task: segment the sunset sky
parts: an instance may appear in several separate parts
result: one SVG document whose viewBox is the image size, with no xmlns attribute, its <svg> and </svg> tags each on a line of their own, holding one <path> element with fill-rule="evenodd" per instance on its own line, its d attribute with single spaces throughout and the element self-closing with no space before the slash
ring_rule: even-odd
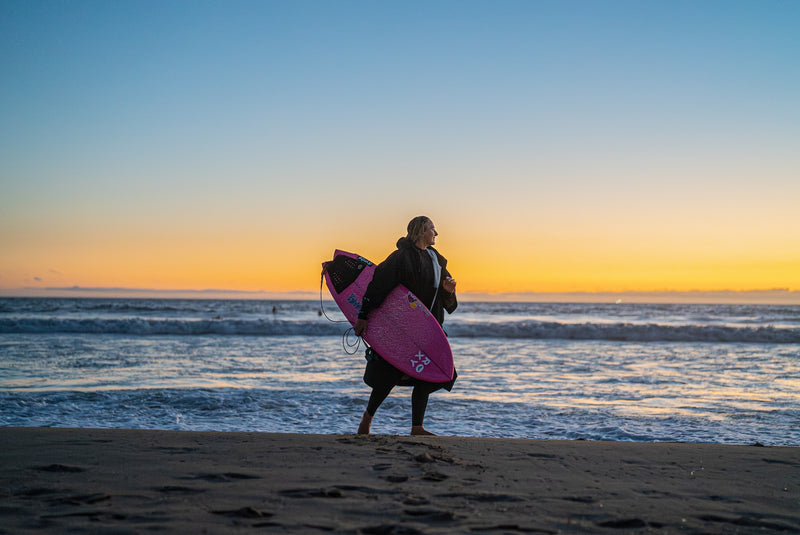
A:
<svg viewBox="0 0 800 535">
<path fill-rule="evenodd" d="M 800 1 L 395 1 L 25 1 L 0 2 L 0 295 L 56 295 L 73 286 L 101 295 L 123 288 L 160 296 L 157 291 L 223 289 L 263 295 L 314 295 L 319 289 L 320 266 L 338 247 L 382 261 L 414 215 L 431 215 L 440 234 L 438 242 L 464 295 L 540 292 L 632 292 L 784 289 L 800 297 Z"/>
</svg>

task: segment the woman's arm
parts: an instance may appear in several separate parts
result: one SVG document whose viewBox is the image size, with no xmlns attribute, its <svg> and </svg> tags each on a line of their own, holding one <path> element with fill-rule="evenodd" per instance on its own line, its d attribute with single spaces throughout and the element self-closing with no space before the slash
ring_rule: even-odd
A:
<svg viewBox="0 0 800 535">
<path fill-rule="evenodd" d="M 368 316 L 371 311 L 379 307 L 386 297 L 398 283 L 397 267 L 398 261 L 398 253 L 395 251 L 376 267 L 373 277 L 366 290 L 354 329 L 355 335 L 360 336 L 366 331 Z"/>
<path fill-rule="evenodd" d="M 444 291 L 442 293 L 442 304 L 444 309 L 449 313 L 453 313 L 456 309 L 458 305 L 455 292 L 456 288 L 456 282 L 445 268 L 443 271 L 443 280 L 441 286 Z"/>
</svg>

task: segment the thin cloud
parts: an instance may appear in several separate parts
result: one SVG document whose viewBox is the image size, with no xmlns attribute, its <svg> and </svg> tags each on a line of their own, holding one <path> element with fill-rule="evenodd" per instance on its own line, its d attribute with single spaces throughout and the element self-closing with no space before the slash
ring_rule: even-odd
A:
<svg viewBox="0 0 800 535">
<path fill-rule="evenodd" d="M 92 287 L 70 286 L 68 287 L 47 287 L 43 290 L 52 291 L 85 292 L 110 293 L 123 293 L 171 294 L 178 293 L 217 294 L 221 293 L 251 295 L 267 293 L 263 290 L 253 291 L 241 290 L 219 289 L 161 289 L 139 288 L 113 287 Z"/>
</svg>

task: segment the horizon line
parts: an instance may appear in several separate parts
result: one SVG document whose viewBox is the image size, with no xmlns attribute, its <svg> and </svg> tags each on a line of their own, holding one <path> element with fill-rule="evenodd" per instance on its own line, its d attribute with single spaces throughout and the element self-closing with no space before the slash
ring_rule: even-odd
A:
<svg viewBox="0 0 800 535">
<path fill-rule="evenodd" d="M 543 292 L 539 291 L 509 292 L 459 292 L 459 297 L 464 301 L 597 302 L 628 303 L 665 303 L 674 302 L 703 304 L 749 303 L 754 304 L 800 304 L 800 291 L 787 288 L 768 288 L 762 289 L 734 290 L 730 289 L 714 290 L 655 290 Z M 60 287 L 42 287 L 0 288 L 0 297 L 91 297 L 104 296 L 120 298 L 130 297 L 153 298 L 234 298 L 300 300 L 315 299 L 319 297 L 319 292 L 310 290 L 242 290 L 209 288 L 203 289 L 165 289 L 122 287 L 86 287 L 75 285 Z M 329 294 L 325 292 L 326 299 L 330 299 Z"/>
</svg>

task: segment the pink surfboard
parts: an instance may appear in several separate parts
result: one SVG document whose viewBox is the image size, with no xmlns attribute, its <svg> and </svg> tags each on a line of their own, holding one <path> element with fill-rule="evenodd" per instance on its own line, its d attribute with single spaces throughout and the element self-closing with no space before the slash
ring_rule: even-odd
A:
<svg viewBox="0 0 800 535">
<path fill-rule="evenodd" d="M 389 294 L 379 308 L 370 313 L 368 327 L 363 339 L 387 362 L 410 377 L 433 383 L 449 382 L 453 378 L 454 366 L 452 352 L 447 338 L 438 322 L 424 304 L 409 290 L 399 284 Z M 365 291 L 374 274 L 376 265 L 361 256 L 352 253 L 336 250 L 332 261 L 323 263 L 323 272 L 328 289 L 349 322 L 355 325 Z"/>
</svg>

